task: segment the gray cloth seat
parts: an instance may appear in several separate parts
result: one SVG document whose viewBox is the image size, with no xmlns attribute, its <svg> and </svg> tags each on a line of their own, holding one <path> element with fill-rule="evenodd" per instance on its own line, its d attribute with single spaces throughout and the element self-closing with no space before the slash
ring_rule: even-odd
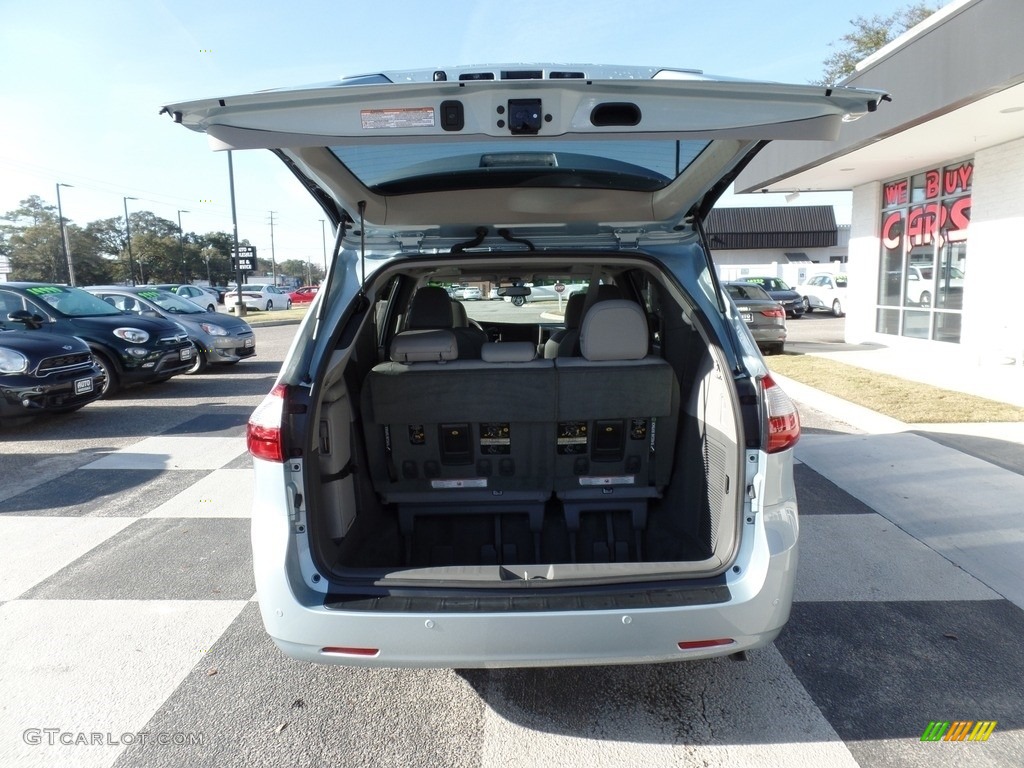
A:
<svg viewBox="0 0 1024 768">
<path fill-rule="evenodd" d="M 545 343 L 544 350 L 544 357 L 550 359 L 577 354 L 579 331 L 586 299 L 586 293 L 573 293 L 566 301 L 564 317 L 564 328 L 552 334 Z"/>
<path fill-rule="evenodd" d="M 649 500 L 660 496 L 671 472 L 679 408 L 678 381 L 672 366 L 660 357 L 649 355 L 649 332 L 644 312 L 636 302 L 612 299 L 594 304 L 584 316 L 580 331 L 581 357 L 560 357 L 555 360 L 558 386 L 558 421 L 555 451 L 555 492 L 562 505 L 569 533 L 580 531 L 580 514 L 625 511 L 631 515 L 636 548 L 640 546 L 640 533 L 645 527 Z M 614 552 L 608 552 L 609 559 L 617 559 Z"/>
<path fill-rule="evenodd" d="M 527 342 L 487 343 L 481 346 L 482 360 L 465 360 L 456 354 L 457 341 L 451 329 L 405 331 L 393 339 L 391 361 L 371 369 L 363 385 L 362 408 L 374 487 L 383 502 L 397 506 L 400 530 L 406 541 L 407 559 L 412 554 L 412 533 L 416 517 L 426 515 L 526 514 L 534 537 L 534 558 L 538 558 L 545 506 L 553 492 L 550 448 L 554 440 L 556 382 L 553 361 L 537 359 L 535 346 Z M 497 546 L 493 555 L 499 562 L 505 556 Z"/>
<path fill-rule="evenodd" d="M 450 330 L 456 339 L 460 359 L 479 359 L 482 345 L 488 341 L 485 331 L 468 324 L 455 326 L 453 302 L 444 289 L 437 286 L 423 286 L 417 290 L 411 301 L 406 326 L 406 330 Z"/>
</svg>

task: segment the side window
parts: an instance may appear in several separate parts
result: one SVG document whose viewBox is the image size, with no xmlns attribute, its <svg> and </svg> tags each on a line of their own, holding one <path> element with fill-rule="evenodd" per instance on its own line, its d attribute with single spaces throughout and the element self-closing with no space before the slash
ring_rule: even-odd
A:
<svg viewBox="0 0 1024 768">
<path fill-rule="evenodd" d="M 9 313 L 23 309 L 24 305 L 21 297 L 15 294 L 4 291 L 0 291 L 0 328 L 9 329 L 24 329 L 24 324 L 13 322 L 7 319 Z"/>
</svg>

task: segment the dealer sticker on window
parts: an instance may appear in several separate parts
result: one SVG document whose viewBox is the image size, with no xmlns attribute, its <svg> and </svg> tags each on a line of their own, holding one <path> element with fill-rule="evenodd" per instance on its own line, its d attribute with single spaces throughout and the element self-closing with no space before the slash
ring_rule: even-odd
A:
<svg viewBox="0 0 1024 768">
<path fill-rule="evenodd" d="M 364 109 L 360 112 L 362 128 L 367 130 L 378 129 L 390 129 L 434 127 L 435 123 L 435 111 L 433 107 L 413 108 Z"/>
</svg>

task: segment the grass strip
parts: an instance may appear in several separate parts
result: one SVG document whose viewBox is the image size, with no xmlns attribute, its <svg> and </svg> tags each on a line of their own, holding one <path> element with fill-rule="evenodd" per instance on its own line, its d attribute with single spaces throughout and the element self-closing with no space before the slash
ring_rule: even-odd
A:
<svg viewBox="0 0 1024 768">
<path fill-rule="evenodd" d="M 972 395 L 941 388 L 858 367 L 815 355 L 785 354 L 766 358 L 770 370 L 827 393 L 907 423 L 949 423 L 1016 422 L 1024 421 L 1024 408 Z"/>
<path fill-rule="evenodd" d="M 298 322 L 304 317 L 308 309 L 308 305 L 304 305 L 286 310 L 260 311 L 249 310 L 243 319 L 251 326 L 256 326 L 271 323 L 290 322 Z"/>
</svg>

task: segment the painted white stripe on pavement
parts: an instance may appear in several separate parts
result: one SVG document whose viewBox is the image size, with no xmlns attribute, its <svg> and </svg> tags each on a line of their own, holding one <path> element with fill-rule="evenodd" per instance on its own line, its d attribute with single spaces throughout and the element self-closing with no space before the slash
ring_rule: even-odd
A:
<svg viewBox="0 0 1024 768">
<path fill-rule="evenodd" d="M 245 439 L 240 437 L 163 436 L 148 438 L 128 447 L 119 450 L 83 467 L 83 469 L 142 469 L 175 470 L 219 469 L 246 451 Z"/>
<path fill-rule="evenodd" d="M 579 691 L 572 712 L 560 711 L 553 717 L 545 690 L 537 690 L 537 706 L 529 709 L 505 696 L 503 680 L 514 679 L 515 671 L 491 675 L 483 721 L 482 768 L 505 768 L 509 766 L 603 768 L 680 765 L 809 768 L 856 768 L 857 762 L 774 647 L 751 652 L 749 662 L 687 662 L 687 669 L 675 669 L 673 664 L 586 670 L 593 684 Z"/>
<path fill-rule="evenodd" d="M 800 557 L 794 599 L 800 601 L 886 601 L 995 600 L 1001 597 L 970 575 L 878 514 L 808 515 L 800 519 Z"/>
<path fill-rule="evenodd" d="M 0 687 L 0 765 L 23 768 L 59 766 L 110 766 L 126 746 L 124 733 L 132 740 L 245 606 L 245 601 L 47 601 L 25 600 L 0 605 L 0 647 L 4 649 Z M 202 733 L 201 738 L 216 739 L 217 733 Z"/>
<path fill-rule="evenodd" d="M 1021 532 L 1021 501 L 1024 497 L 1024 477 L 917 435 L 904 433 L 872 435 L 803 435 L 795 450 L 807 465 L 1017 605 L 1024 609 L 1024 539 Z"/>
<path fill-rule="evenodd" d="M 0 515 L 0 600 L 11 600 L 58 571 L 133 522 L 135 518 L 100 518 L 16 516 Z"/>
<path fill-rule="evenodd" d="M 251 469 L 220 469 L 211 473 L 177 495 L 162 504 L 144 517 L 170 517 L 215 518 L 223 517 L 250 518 L 253 495 L 253 474 Z"/>
</svg>

